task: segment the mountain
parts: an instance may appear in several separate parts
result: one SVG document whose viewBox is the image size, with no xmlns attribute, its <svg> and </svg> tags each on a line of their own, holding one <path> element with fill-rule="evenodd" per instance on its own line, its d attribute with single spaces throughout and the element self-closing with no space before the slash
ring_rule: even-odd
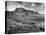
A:
<svg viewBox="0 0 46 35">
<path fill-rule="evenodd" d="M 14 13 L 18 13 L 17 12 L 21 13 L 25 13 L 26 16 L 30 14 L 29 13 L 32 15 L 41 15 L 37 12 L 35 12 L 31 10 L 27 10 L 23 8 L 16 8 L 14 11 Z"/>
<path fill-rule="evenodd" d="M 39 12 L 35 12 L 31 10 L 27 10 L 23 8 L 17 8 L 13 11 L 23 12 L 30 13 L 28 12 L 32 13 L 36 13 L 35 14 Z"/>
<path fill-rule="evenodd" d="M 15 10 L 9 13 L 8 11 L 8 15 L 10 18 L 15 19 L 22 20 L 22 21 L 25 20 L 32 20 L 35 21 L 33 20 L 37 21 L 44 21 L 44 17 L 40 14 L 38 12 L 30 11 L 32 10 L 27 10 L 23 8 L 16 8 Z M 24 13 L 24 14 L 23 15 L 23 13 Z M 10 15 L 11 16 L 9 16 L 9 15 Z M 24 18 L 25 19 L 23 19 L 23 18 Z M 39 19 L 40 20 L 38 20 L 38 19 Z"/>
<path fill-rule="evenodd" d="M 23 8 L 17 8 L 13 11 L 7 11 L 8 14 L 12 14 L 21 13 L 26 13 L 24 14 L 29 15 L 29 13 L 33 15 L 39 15 L 39 13 L 37 12 L 35 12 L 31 10 L 27 10 Z"/>
</svg>

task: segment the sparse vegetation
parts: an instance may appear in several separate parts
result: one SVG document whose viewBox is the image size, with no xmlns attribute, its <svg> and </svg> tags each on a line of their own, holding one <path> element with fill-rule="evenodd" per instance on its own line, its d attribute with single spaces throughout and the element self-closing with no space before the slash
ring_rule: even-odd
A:
<svg viewBox="0 0 46 35">
<path fill-rule="evenodd" d="M 38 26 L 38 22 L 40 24 L 41 23 L 44 22 L 44 19 L 41 17 L 40 16 L 35 17 L 35 16 L 34 17 L 32 13 L 34 13 L 35 12 L 28 11 L 22 8 L 17 9 L 17 11 L 15 10 L 14 12 L 7 12 L 7 16 L 6 19 L 7 19 L 7 22 L 6 25 L 7 25 L 7 29 L 6 29 L 7 32 L 6 32 L 7 34 L 15 34 L 16 33 L 44 32 L 45 31 L 45 28 L 43 28 Z M 17 14 L 17 12 L 21 12 L 22 13 L 23 12 L 25 16 L 24 17 L 21 17 L 20 15 L 19 16 L 15 14 Z M 32 15 L 31 16 L 27 15 L 27 14 L 30 14 L 28 12 L 30 12 Z M 37 15 L 37 12 L 34 15 Z M 15 22 L 18 22 L 18 23 L 15 23 Z M 15 26 L 12 26 L 12 25 L 15 25 Z M 27 18 L 27 16 L 29 17 Z M 23 19 L 23 18 L 25 18 Z M 43 21 L 41 22 L 41 21 Z M 25 14 L 26 13 L 26 14 Z M 26 17 L 26 18 L 25 17 Z M 39 18 L 40 17 L 40 18 Z M 7 18 L 8 18 L 8 19 Z M 20 24 L 19 24 L 20 23 Z"/>
</svg>

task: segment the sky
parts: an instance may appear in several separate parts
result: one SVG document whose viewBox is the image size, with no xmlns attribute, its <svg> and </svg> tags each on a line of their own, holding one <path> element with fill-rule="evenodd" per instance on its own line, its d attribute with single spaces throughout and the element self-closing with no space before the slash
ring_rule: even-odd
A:
<svg viewBox="0 0 46 35">
<path fill-rule="evenodd" d="M 36 6 L 35 2 L 27 2 L 15 1 L 7 1 L 7 10 L 9 11 L 13 11 L 17 8 L 24 8 L 28 10 L 32 10 L 38 12 L 42 14 L 45 14 L 45 8 L 44 3 L 39 4 L 41 5 L 37 4 Z"/>
</svg>

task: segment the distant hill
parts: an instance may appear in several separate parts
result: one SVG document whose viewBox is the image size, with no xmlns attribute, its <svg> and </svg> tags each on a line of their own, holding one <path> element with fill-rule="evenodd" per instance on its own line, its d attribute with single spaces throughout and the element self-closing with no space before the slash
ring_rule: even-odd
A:
<svg viewBox="0 0 46 35">
<path fill-rule="evenodd" d="M 27 10 L 23 8 L 16 8 L 14 11 L 24 12 L 28 13 L 28 12 L 33 13 L 37 13 L 39 12 L 35 12 L 31 10 Z"/>
<path fill-rule="evenodd" d="M 15 19 L 20 19 L 18 20 L 22 19 L 21 20 L 24 18 L 25 18 L 24 21 L 26 19 L 27 20 L 28 19 L 33 20 L 37 21 L 39 18 L 40 21 L 43 20 L 44 18 L 45 17 L 41 16 L 42 15 L 37 12 L 31 11 L 32 10 L 27 10 L 23 8 L 16 8 L 15 10 L 11 12 L 7 11 L 7 15 L 12 18 Z M 19 13 L 19 14 L 18 15 L 18 13 Z M 23 15 L 23 13 L 24 13 L 24 14 Z M 21 14 L 22 14 L 22 15 L 21 16 Z M 29 16 L 29 14 L 30 14 L 30 15 Z M 37 20 L 35 20 L 35 19 L 36 19 Z M 40 19 L 41 19 L 41 20 L 40 20 Z"/>
<path fill-rule="evenodd" d="M 31 10 L 27 10 L 23 8 L 17 8 L 13 11 L 8 11 L 6 12 L 10 14 L 19 12 L 20 13 L 26 13 L 24 14 L 28 15 L 28 13 L 33 14 L 40 14 L 37 12 L 35 12 Z"/>
<path fill-rule="evenodd" d="M 39 13 L 37 12 L 35 12 L 31 10 L 27 10 L 23 8 L 17 8 L 14 10 L 14 14 L 16 12 L 22 13 L 26 13 L 24 14 L 29 15 L 29 13 L 33 15 L 37 15 L 35 14 L 39 15 Z"/>
</svg>

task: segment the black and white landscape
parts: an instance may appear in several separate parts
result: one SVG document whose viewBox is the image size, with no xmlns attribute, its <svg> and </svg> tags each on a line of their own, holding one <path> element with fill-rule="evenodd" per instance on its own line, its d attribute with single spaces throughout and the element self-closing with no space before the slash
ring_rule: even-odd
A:
<svg viewBox="0 0 46 35">
<path fill-rule="evenodd" d="M 31 2 L 27 2 L 17 1 L 6 1 L 5 4 L 5 33 L 8 34 L 12 34 L 25 33 L 32 33 L 41 32 L 45 32 L 45 8 L 44 3 Z"/>
</svg>

